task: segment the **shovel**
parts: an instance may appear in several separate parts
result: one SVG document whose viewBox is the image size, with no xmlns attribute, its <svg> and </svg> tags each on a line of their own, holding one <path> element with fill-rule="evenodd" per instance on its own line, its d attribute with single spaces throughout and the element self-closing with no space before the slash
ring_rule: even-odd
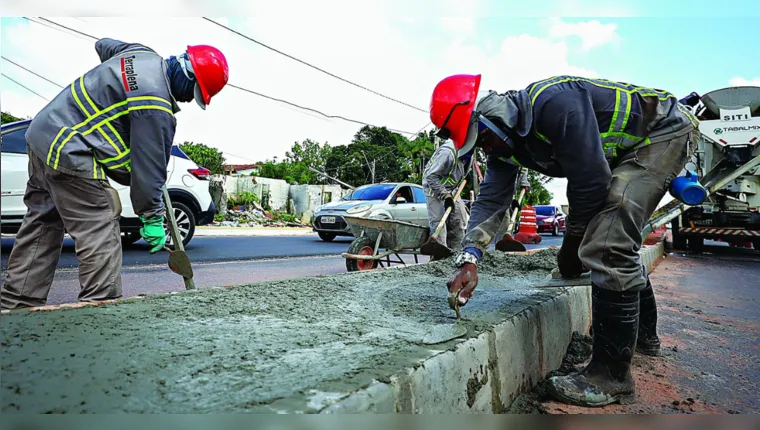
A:
<svg viewBox="0 0 760 430">
<path fill-rule="evenodd" d="M 169 268 L 174 272 L 183 276 L 185 286 L 187 290 L 195 289 L 192 267 L 188 256 L 184 249 L 184 247 L 174 215 L 173 207 L 165 184 L 162 189 L 166 207 L 166 213 L 169 223 L 169 230 L 175 250 L 172 250 L 165 246 L 164 247 L 170 254 L 168 262 Z"/>
<path fill-rule="evenodd" d="M 174 272 L 186 278 L 193 278 L 193 272 L 191 263 L 189 257 L 185 251 L 178 251 L 172 250 L 166 246 L 162 248 L 169 252 L 168 267 Z"/>
<path fill-rule="evenodd" d="M 579 278 L 562 278 L 558 268 L 554 268 L 552 272 L 537 285 L 537 288 L 553 288 L 579 286 L 590 286 L 591 284 L 590 272 L 583 273 Z"/>
<path fill-rule="evenodd" d="M 510 222 L 506 231 L 508 231 L 501 240 L 495 244 L 496 250 L 503 252 L 522 252 L 526 251 L 526 247 L 520 242 L 516 240 L 511 236 L 514 226 L 518 209 L 513 209 Z M 518 204 L 521 205 L 525 193 L 525 189 L 522 189 L 518 199 Z"/>
<path fill-rule="evenodd" d="M 435 259 L 439 259 L 446 258 L 453 255 L 453 251 L 445 245 L 439 242 L 440 238 L 439 237 L 442 230 L 453 208 L 447 208 L 433 235 L 420 247 L 420 254 L 432 256 Z M 467 181 L 464 178 L 453 197 L 455 203 L 460 195 Z"/>
</svg>

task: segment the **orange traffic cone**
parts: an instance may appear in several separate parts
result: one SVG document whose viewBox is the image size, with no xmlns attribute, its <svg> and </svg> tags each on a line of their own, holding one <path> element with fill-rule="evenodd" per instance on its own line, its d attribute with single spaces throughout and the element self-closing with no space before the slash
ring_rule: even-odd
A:
<svg viewBox="0 0 760 430">
<path fill-rule="evenodd" d="M 515 236 L 516 240 L 524 244 L 537 244 L 541 242 L 542 238 L 537 232 L 536 217 L 536 212 L 534 208 L 528 204 L 522 207 L 520 218 L 519 231 Z"/>
</svg>

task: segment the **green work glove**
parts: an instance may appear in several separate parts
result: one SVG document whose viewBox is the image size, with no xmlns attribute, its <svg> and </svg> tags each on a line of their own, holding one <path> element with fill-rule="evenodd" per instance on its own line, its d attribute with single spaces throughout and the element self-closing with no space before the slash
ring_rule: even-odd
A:
<svg viewBox="0 0 760 430">
<path fill-rule="evenodd" d="M 156 253 L 164 247 L 166 240 L 166 234 L 164 229 L 163 216 L 154 216 L 147 219 L 141 216 L 140 219 L 144 226 L 141 228 L 140 233 L 143 239 L 152 247 L 150 251 L 151 254 Z"/>
</svg>

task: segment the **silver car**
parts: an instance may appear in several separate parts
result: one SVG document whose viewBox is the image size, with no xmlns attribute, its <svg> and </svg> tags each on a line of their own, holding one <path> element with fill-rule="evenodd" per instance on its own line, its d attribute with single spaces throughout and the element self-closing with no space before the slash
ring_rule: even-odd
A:
<svg viewBox="0 0 760 430">
<path fill-rule="evenodd" d="M 382 183 L 367 185 L 357 188 L 337 202 L 328 203 L 317 208 L 313 223 L 313 231 L 317 232 L 322 240 L 329 242 L 339 236 L 353 236 L 352 231 L 343 218 L 344 215 L 363 217 L 404 221 L 428 227 L 428 218 L 425 193 L 420 185 L 408 183 Z"/>
</svg>

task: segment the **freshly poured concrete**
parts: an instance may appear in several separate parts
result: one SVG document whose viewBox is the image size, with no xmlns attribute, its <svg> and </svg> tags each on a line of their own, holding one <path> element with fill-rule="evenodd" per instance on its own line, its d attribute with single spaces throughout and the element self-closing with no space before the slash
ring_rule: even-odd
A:
<svg viewBox="0 0 760 430">
<path fill-rule="evenodd" d="M 433 325 L 454 323 L 454 312 L 447 307 L 445 283 L 455 268 L 450 260 L 406 268 L 264 283 L 227 289 L 211 289 L 86 308 L 4 314 L 0 320 L 2 327 L 2 412 L 96 412 L 195 413 L 224 412 L 314 412 L 376 380 L 387 382 L 390 377 L 460 343 L 462 339 L 438 345 L 423 345 L 421 339 Z M 555 266 L 556 250 L 549 249 L 530 255 L 489 254 L 480 269 L 480 283 L 471 303 L 461 309 L 470 333 L 463 339 L 472 338 L 531 306 L 561 294 L 563 289 L 531 289 Z"/>
</svg>

